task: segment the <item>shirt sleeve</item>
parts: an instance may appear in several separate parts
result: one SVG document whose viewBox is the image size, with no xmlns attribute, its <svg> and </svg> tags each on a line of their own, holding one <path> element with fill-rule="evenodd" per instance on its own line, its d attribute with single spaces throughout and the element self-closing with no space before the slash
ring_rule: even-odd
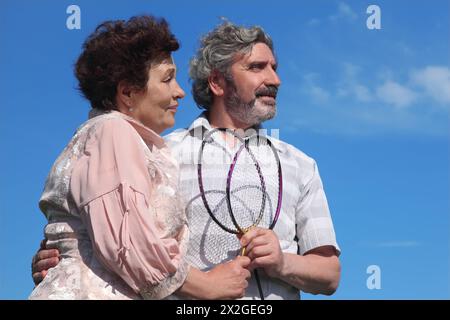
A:
<svg viewBox="0 0 450 320">
<path fill-rule="evenodd" d="M 329 245 L 335 247 L 338 256 L 340 253 L 340 249 L 337 243 L 332 220 L 323 186 L 316 163 L 313 161 L 312 177 L 307 182 L 304 186 L 298 203 L 296 209 L 296 227 L 299 249 L 301 255 L 315 248 Z"/>
<path fill-rule="evenodd" d="M 181 246 L 187 235 L 187 227 L 182 229 L 176 238 L 164 237 L 155 218 L 149 211 L 149 201 L 153 185 L 147 168 L 143 142 L 132 126 L 122 119 L 111 119 L 99 125 L 87 140 L 84 154 L 74 167 L 71 177 L 70 190 L 75 203 L 86 226 L 93 245 L 94 253 L 107 269 L 117 274 L 137 293 L 147 293 L 147 297 L 161 299 L 177 290 L 185 280 L 188 270 Z"/>
</svg>

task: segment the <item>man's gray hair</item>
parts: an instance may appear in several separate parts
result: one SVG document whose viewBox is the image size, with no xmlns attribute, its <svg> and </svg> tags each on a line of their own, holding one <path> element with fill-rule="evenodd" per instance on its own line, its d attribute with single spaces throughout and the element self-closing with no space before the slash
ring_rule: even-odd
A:
<svg viewBox="0 0 450 320">
<path fill-rule="evenodd" d="M 234 61 L 236 54 L 248 54 L 256 43 L 265 43 L 273 52 L 273 43 L 269 35 L 259 26 L 254 26 L 249 28 L 235 25 L 229 22 L 224 22 L 203 37 L 201 41 L 201 45 L 195 56 L 191 59 L 189 72 L 192 83 L 192 93 L 195 101 L 199 108 L 208 109 L 211 105 L 213 101 L 213 94 L 209 88 L 208 79 L 212 72 L 216 71 L 222 74 L 227 80 L 231 77 L 230 72 L 230 68 Z"/>
</svg>

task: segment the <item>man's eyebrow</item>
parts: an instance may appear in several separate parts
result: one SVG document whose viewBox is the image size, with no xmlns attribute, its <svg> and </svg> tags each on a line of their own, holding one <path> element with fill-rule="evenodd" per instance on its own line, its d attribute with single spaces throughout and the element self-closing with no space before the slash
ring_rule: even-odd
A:
<svg viewBox="0 0 450 320">
<path fill-rule="evenodd" d="M 257 59 L 249 61 L 246 63 L 251 64 L 265 64 L 269 63 L 269 61 L 265 59 Z"/>
<path fill-rule="evenodd" d="M 270 64 L 275 71 L 278 67 L 278 62 L 272 63 L 272 65 L 269 61 L 265 60 L 256 60 L 247 63 L 247 66 L 264 66 Z"/>
</svg>

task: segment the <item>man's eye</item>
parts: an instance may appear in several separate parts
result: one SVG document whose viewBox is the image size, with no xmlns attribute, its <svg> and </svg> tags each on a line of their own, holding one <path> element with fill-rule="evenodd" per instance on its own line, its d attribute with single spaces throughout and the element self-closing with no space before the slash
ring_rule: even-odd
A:
<svg viewBox="0 0 450 320">
<path fill-rule="evenodd" d="M 173 78 L 171 75 L 170 77 L 169 77 L 162 81 L 166 83 L 171 81 Z"/>
<path fill-rule="evenodd" d="M 257 70 L 261 69 L 261 65 L 257 64 L 253 65 L 250 65 L 249 68 L 251 70 Z"/>
</svg>

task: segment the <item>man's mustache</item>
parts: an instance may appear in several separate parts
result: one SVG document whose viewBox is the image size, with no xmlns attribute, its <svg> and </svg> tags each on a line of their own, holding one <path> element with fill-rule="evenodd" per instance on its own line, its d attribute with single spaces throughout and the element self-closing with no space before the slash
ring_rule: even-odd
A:
<svg viewBox="0 0 450 320">
<path fill-rule="evenodd" d="M 256 98 L 257 97 L 264 96 L 269 96 L 274 98 L 275 100 L 277 95 L 278 89 L 278 87 L 274 86 L 271 86 L 273 85 L 258 89 L 255 93 Z"/>
</svg>

